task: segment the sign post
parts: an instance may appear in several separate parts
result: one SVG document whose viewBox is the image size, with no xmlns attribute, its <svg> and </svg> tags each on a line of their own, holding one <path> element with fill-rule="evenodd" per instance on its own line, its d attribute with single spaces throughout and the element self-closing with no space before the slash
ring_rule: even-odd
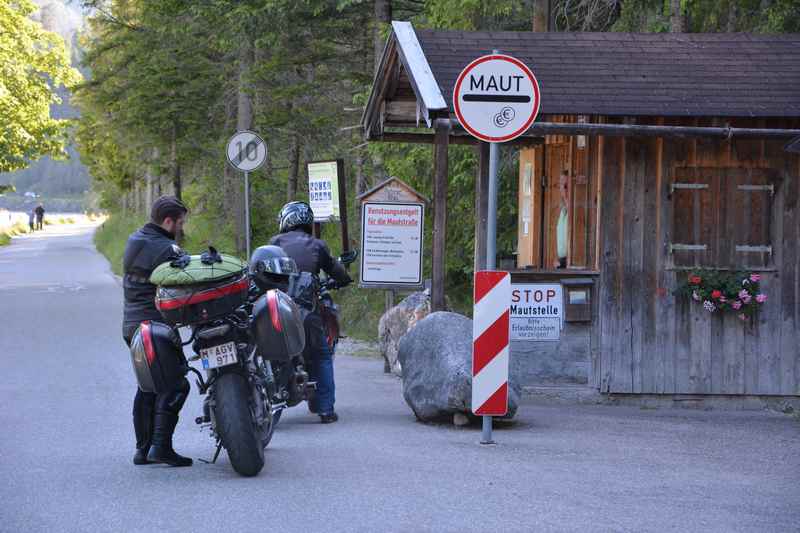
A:
<svg viewBox="0 0 800 533">
<path fill-rule="evenodd" d="M 233 135 L 228 142 L 226 153 L 229 163 L 235 168 L 244 173 L 245 211 L 246 255 L 249 260 L 251 245 L 250 203 L 249 196 L 249 173 L 261 167 L 267 159 L 267 146 L 263 139 L 253 131 L 243 130 Z"/>
<path fill-rule="evenodd" d="M 521 60 L 495 51 L 491 54 L 477 58 L 464 68 L 457 78 L 453 92 L 453 104 L 457 118 L 466 131 L 478 139 L 490 143 L 487 236 L 487 270 L 493 270 L 496 265 L 497 176 L 499 161 L 499 143 L 510 141 L 524 133 L 534 121 L 539 111 L 540 95 L 538 83 L 532 71 Z M 483 418 L 483 443 L 491 443 L 492 419 L 487 413 Z M 473 365 L 477 355 L 473 352 Z M 473 391 L 476 384 L 473 379 Z"/>
</svg>

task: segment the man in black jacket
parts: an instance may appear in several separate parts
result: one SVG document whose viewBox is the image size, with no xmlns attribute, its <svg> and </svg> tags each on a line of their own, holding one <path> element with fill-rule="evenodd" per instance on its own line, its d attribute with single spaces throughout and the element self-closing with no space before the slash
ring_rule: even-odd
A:
<svg viewBox="0 0 800 533">
<path fill-rule="evenodd" d="M 295 201 L 284 205 L 279 216 L 279 227 L 280 233 L 271 239 L 270 244 L 280 246 L 295 262 L 299 270 L 319 274 L 322 269 L 342 287 L 353 281 L 342 265 L 331 256 L 328 246 L 325 242 L 312 236 L 312 228 L 314 216 L 310 206 L 304 202 Z M 335 388 L 333 365 L 333 354 L 328 344 L 320 315 L 313 313 L 306 320 L 310 341 L 310 377 L 317 382 L 317 391 L 315 401 L 308 406 L 310 410 L 319 414 L 322 423 L 336 422 L 339 416 L 334 412 Z"/>
<path fill-rule="evenodd" d="M 146 320 L 163 321 L 155 305 L 156 286 L 149 282 L 150 273 L 160 264 L 183 255 L 182 251 L 175 241 L 175 235 L 181 232 L 188 210 L 175 196 L 162 196 L 155 201 L 151 210 L 151 221 L 133 233 L 128 239 L 123 257 L 124 275 L 123 280 L 124 294 L 123 337 L 128 346 L 140 323 Z M 133 409 L 133 419 L 136 438 L 136 450 L 133 460 L 134 464 L 164 463 L 174 466 L 191 466 L 192 460 L 177 454 L 172 447 L 172 438 L 178 419 L 178 414 L 186 399 L 190 388 L 186 378 L 173 392 L 161 394 L 146 393 L 137 388 Z"/>
</svg>

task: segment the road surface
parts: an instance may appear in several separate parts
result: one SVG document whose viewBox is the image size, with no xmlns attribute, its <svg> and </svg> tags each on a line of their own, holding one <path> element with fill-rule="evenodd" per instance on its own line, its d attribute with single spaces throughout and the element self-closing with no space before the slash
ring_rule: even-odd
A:
<svg viewBox="0 0 800 533">
<path fill-rule="evenodd" d="M 800 531 L 800 421 L 784 414 L 632 409 L 603 406 L 557 407 L 522 404 L 518 424 L 495 432 L 497 447 L 480 447 L 479 428 L 463 429 L 418 424 L 403 401 L 398 379 L 383 374 L 381 360 L 340 355 L 336 360 L 339 424 L 321 425 L 300 406 L 286 413 L 267 452 L 266 469 L 256 478 L 243 479 L 233 472 L 224 453 L 217 464 L 178 469 L 160 465 L 134 466 L 131 406 L 135 384 L 127 351 L 120 336 L 121 288 L 105 260 L 93 249 L 90 226 L 60 226 L 0 247 L 0 532 L 202 532 L 475 531 L 496 532 L 581 531 Z M 192 421 L 200 411 L 200 397 L 193 393 L 176 431 L 176 450 L 195 458 L 211 458 L 212 442 Z"/>
</svg>

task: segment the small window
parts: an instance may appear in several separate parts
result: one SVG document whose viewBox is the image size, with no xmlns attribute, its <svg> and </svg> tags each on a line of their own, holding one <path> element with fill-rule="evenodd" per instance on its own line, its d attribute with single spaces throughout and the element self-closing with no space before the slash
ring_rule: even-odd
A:
<svg viewBox="0 0 800 533">
<path fill-rule="evenodd" d="M 670 251 L 674 266 L 680 267 L 733 268 L 754 268 L 771 266 L 773 259 L 773 249 L 771 238 L 772 205 L 774 196 L 775 172 L 769 169 L 715 168 L 697 168 L 681 167 L 675 169 L 670 188 L 673 213 L 672 232 Z"/>
</svg>

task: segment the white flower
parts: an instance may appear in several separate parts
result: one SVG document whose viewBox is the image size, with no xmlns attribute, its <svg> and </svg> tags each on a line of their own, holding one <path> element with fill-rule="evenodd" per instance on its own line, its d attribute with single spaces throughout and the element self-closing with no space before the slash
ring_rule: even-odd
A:
<svg viewBox="0 0 800 533">
<path fill-rule="evenodd" d="M 749 285 L 750 282 L 749 279 L 746 278 L 742 280 L 742 285 L 744 286 Z"/>
<path fill-rule="evenodd" d="M 692 298 L 696 301 L 700 301 L 701 299 L 701 298 L 698 292 L 695 289 L 692 294 Z"/>
<path fill-rule="evenodd" d="M 707 300 L 702 304 L 707 311 L 712 312 L 717 308 L 715 306 L 711 301 Z"/>
</svg>

